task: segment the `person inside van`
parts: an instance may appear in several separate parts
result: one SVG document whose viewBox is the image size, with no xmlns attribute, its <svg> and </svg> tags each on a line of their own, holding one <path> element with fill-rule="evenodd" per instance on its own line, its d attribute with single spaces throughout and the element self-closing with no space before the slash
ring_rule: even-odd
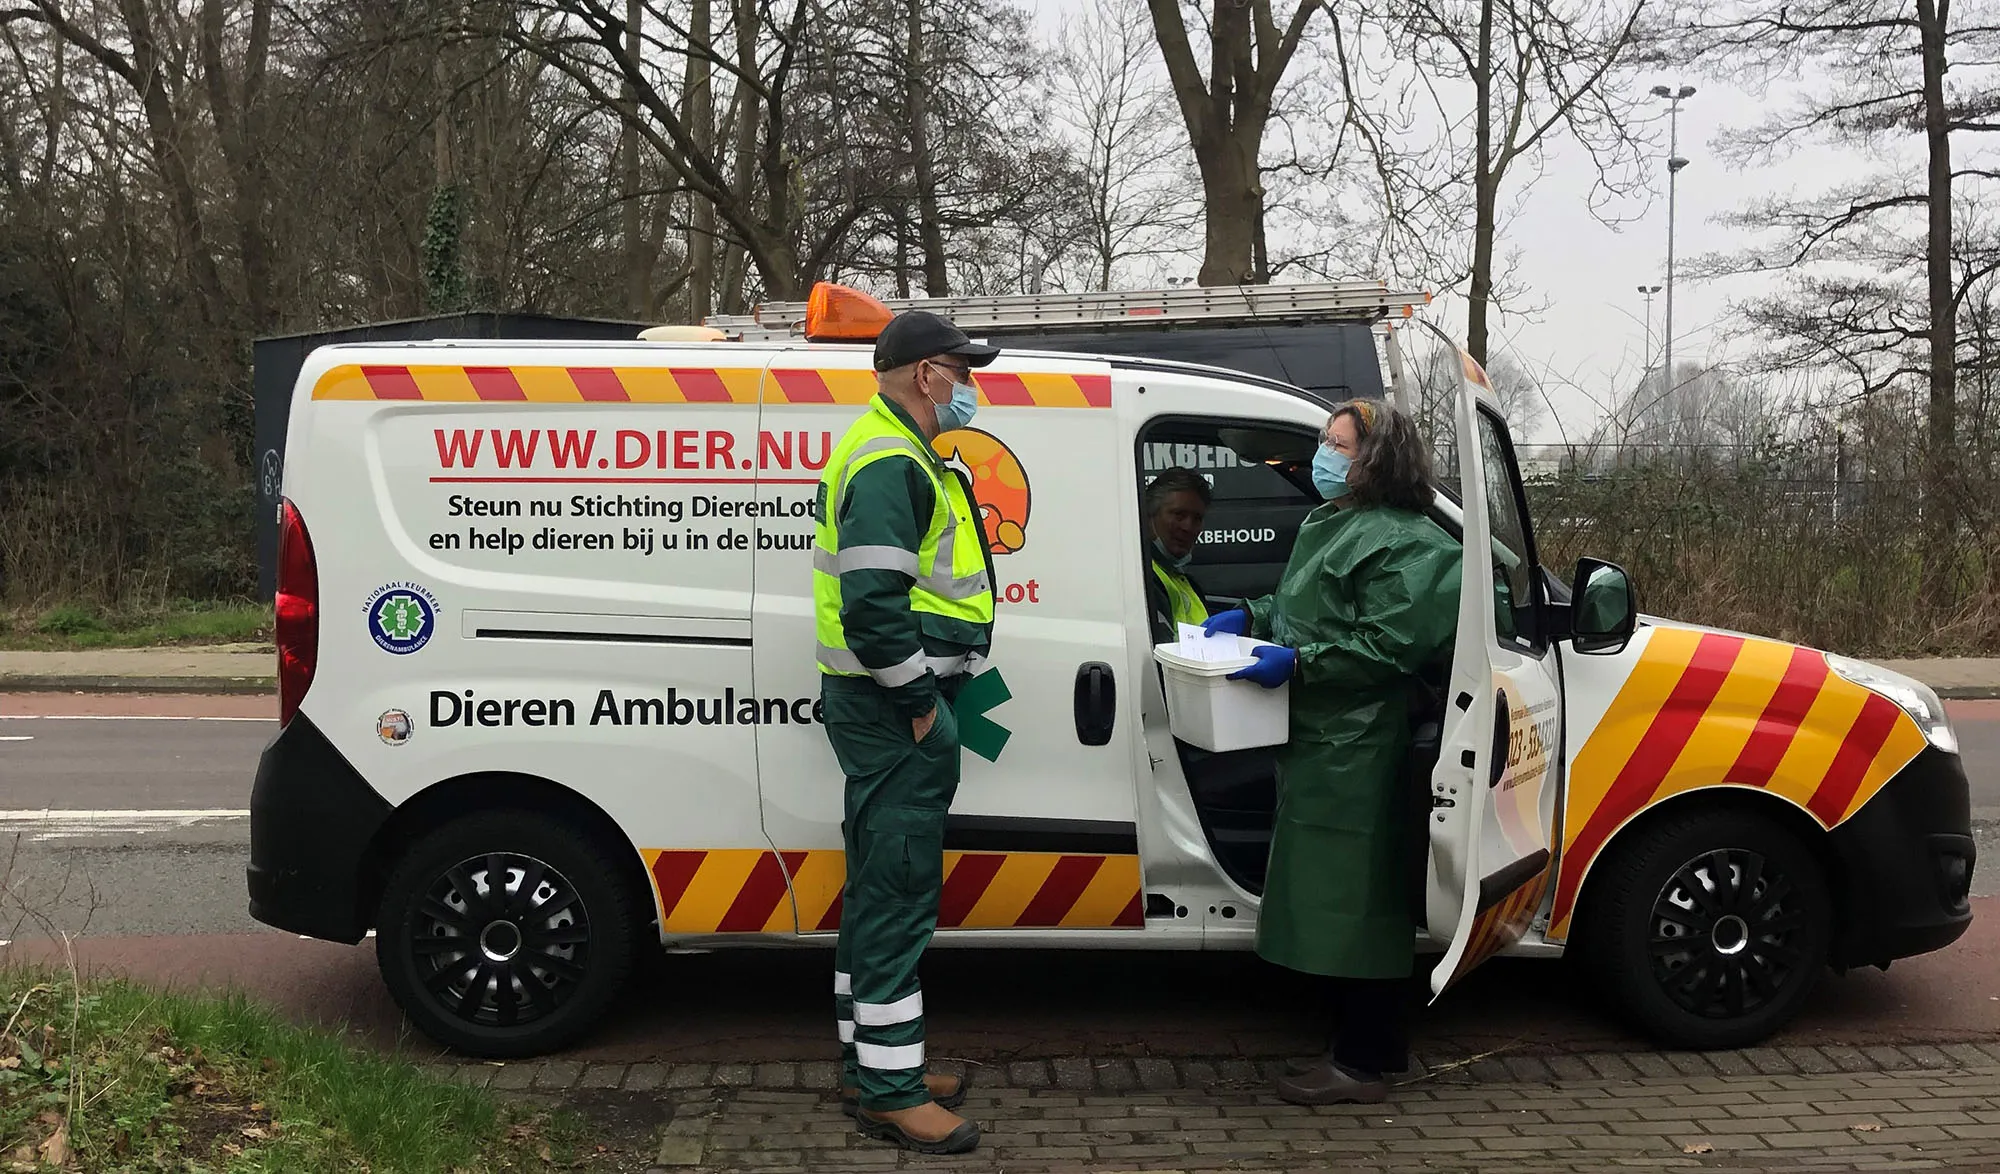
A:
<svg viewBox="0 0 2000 1174">
<path fill-rule="evenodd" d="M 1408 1008 L 1405 988 L 1415 957 L 1408 858 L 1414 838 L 1404 764 L 1411 751 L 1410 699 L 1423 669 L 1449 658 L 1455 636 L 1462 560 L 1457 542 L 1425 515 L 1435 496 L 1429 447 L 1409 416 L 1380 401 L 1356 400 L 1335 406 L 1312 465 L 1312 481 L 1325 502 L 1306 517 L 1276 593 L 1210 619 L 1205 628 L 1275 641 L 1257 650 L 1258 662 L 1232 675 L 1271 688 L 1290 681 L 1290 741 L 1278 759 L 1278 803 L 1255 945 L 1260 956 L 1283 967 L 1330 978 L 1336 1029 L 1328 1055 L 1279 1079 L 1278 1096 L 1297 1104 L 1379 1103 L 1388 1095 L 1384 1074 L 1408 1067 Z"/>
<path fill-rule="evenodd" d="M 1147 604 L 1156 644 L 1178 640 L 1178 624 L 1200 625 L 1209 618 L 1202 594 L 1187 574 L 1213 493 L 1206 479 L 1194 471 L 1176 467 L 1161 472 L 1143 491 L 1142 508 L 1148 532 L 1150 572 L 1145 581 Z"/>
</svg>

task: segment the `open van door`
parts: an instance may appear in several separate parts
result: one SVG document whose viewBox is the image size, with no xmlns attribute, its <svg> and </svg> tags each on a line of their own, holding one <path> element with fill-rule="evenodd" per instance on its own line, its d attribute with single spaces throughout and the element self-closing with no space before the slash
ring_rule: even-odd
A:
<svg viewBox="0 0 2000 1174">
<path fill-rule="evenodd" d="M 1554 875 L 1552 848 L 1561 775 L 1562 705 L 1559 661 L 1546 634 L 1547 603 L 1507 424 L 1482 368 L 1460 351 L 1462 373 L 1456 404 L 1457 461 L 1463 506 L 1463 569 L 1458 628 L 1440 754 L 1432 779 L 1426 907 L 1430 937 L 1448 947 L 1430 982 L 1437 995 L 1523 934 L 1540 910 Z"/>
</svg>

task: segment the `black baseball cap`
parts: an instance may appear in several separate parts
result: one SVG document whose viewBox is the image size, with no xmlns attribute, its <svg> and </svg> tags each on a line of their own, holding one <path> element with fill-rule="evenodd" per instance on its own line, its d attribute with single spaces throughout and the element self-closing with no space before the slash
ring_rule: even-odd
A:
<svg viewBox="0 0 2000 1174">
<path fill-rule="evenodd" d="M 887 371 L 939 355 L 950 355 L 962 358 L 972 367 L 982 367 L 992 362 L 999 352 L 998 347 L 973 343 L 964 333 L 943 317 L 924 310 L 909 310 L 894 316 L 877 336 L 873 354 L 873 368 L 878 371 Z"/>
</svg>

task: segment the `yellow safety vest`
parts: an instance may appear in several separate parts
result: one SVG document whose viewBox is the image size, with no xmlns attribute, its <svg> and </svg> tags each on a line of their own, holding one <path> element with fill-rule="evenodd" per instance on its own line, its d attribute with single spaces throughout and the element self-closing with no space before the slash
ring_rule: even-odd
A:
<svg viewBox="0 0 2000 1174">
<path fill-rule="evenodd" d="M 821 479 L 823 508 L 817 522 L 813 578 L 818 666 L 823 674 L 873 678 L 883 686 L 896 687 L 920 679 L 927 669 L 943 679 L 971 669 L 965 656 L 936 657 L 918 653 L 901 664 L 871 671 L 848 649 L 842 622 L 841 571 L 861 569 L 897 569 L 914 577 L 909 596 L 912 611 L 986 625 L 993 623 L 994 599 L 980 529 L 961 479 L 944 473 L 922 439 L 908 429 L 878 397 L 845 435 L 829 458 Z M 927 531 L 915 553 L 891 546 L 840 548 L 835 521 L 852 475 L 873 462 L 892 459 L 913 460 L 932 484 L 934 505 Z"/>
<path fill-rule="evenodd" d="M 1151 562 L 1153 571 L 1167 592 L 1173 618 L 1177 623 L 1190 624 L 1200 624 L 1210 617 L 1204 602 L 1189 581 L 1154 558 Z"/>
</svg>

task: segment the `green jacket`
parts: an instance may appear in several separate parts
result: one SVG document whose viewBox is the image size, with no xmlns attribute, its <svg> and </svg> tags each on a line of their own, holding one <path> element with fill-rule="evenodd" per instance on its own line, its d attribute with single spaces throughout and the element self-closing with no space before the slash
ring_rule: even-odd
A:
<svg viewBox="0 0 2000 1174">
<path fill-rule="evenodd" d="M 990 648 L 991 626 L 915 612 L 910 607 L 911 576 L 898 569 L 853 569 L 840 573 L 841 625 L 848 648 L 868 667 L 898 665 L 919 651 L 929 656 L 985 655 Z M 911 460 L 872 461 L 849 478 L 841 502 L 831 504 L 840 547 L 892 546 L 915 554 L 921 546 L 935 507 L 934 487 Z M 928 673 L 911 683 L 887 690 L 899 714 L 914 720 L 929 712 L 939 700 L 938 680 Z M 874 400 L 910 432 L 938 477 L 963 477 L 941 463 L 906 410 L 880 394 Z M 988 580 L 993 578 L 990 552 L 987 557 Z M 973 524 L 982 525 L 975 507 Z M 982 532 L 981 549 L 988 548 Z"/>
<path fill-rule="evenodd" d="M 1303 525 L 1276 595 L 1251 602 L 1252 634 L 1297 649 L 1299 666 L 1290 686 L 1290 741 L 1280 757 L 1278 803 L 1256 946 L 1265 959 L 1304 972 L 1360 978 L 1400 978 L 1410 973 L 1417 916 L 1410 903 L 1410 853 L 1423 830 L 1414 813 L 1424 806 L 1404 772 L 1411 741 L 1409 698 L 1414 679 L 1425 666 L 1448 660 L 1455 639 L 1461 567 L 1461 546 L 1430 519 L 1384 506 L 1338 510 L 1329 504 L 1312 511 Z"/>
</svg>

